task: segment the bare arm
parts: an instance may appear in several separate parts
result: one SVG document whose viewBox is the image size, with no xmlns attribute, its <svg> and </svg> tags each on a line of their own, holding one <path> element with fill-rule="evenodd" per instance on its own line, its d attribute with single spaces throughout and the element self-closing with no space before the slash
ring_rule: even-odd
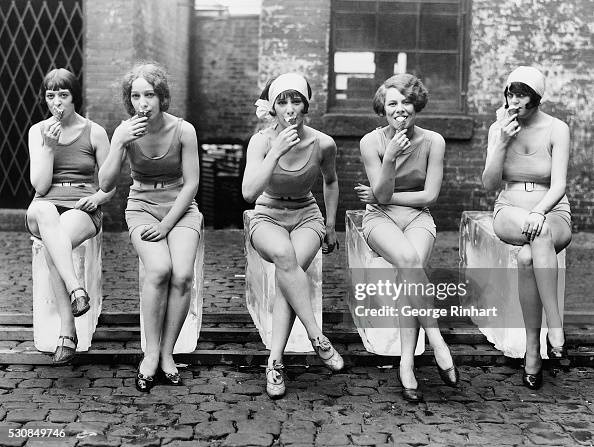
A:
<svg viewBox="0 0 594 447">
<path fill-rule="evenodd" d="M 199 166 L 198 143 L 195 129 L 193 125 L 183 120 L 182 126 L 181 139 L 182 146 L 181 150 L 182 166 L 182 171 L 184 183 L 172 207 L 165 217 L 161 220 L 161 225 L 169 232 L 185 213 L 197 194 L 199 183 Z"/>
<path fill-rule="evenodd" d="M 105 162 L 109 154 L 110 144 L 107 134 L 104 128 L 94 123 L 93 123 L 91 131 L 91 143 L 95 148 L 95 154 L 97 165 L 100 169 Z M 106 192 L 100 188 L 93 196 L 94 196 L 98 204 L 101 205 L 111 199 L 115 193 L 116 190 L 115 185 L 112 189 Z"/>
<path fill-rule="evenodd" d="M 546 193 L 541 200 L 532 210 L 539 213 L 546 213 L 556 206 L 565 194 L 570 140 L 569 128 L 566 123 L 556 120 L 552 132 L 552 155 L 551 178 L 550 188 Z"/>
<path fill-rule="evenodd" d="M 489 129 L 487 153 L 485 167 L 482 176 L 482 180 L 484 187 L 488 190 L 495 190 L 500 187 L 502 180 L 502 176 L 503 166 L 508 145 L 513 137 L 519 132 L 520 128 L 516 120 L 517 113 L 512 115 L 505 117 L 501 120 L 492 124 Z"/>
<path fill-rule="evenodd" d="M 336 170 L 336 156 L 337 150 L 335 142 L 332 138 L 325 136 L 325 138 L 321 139 L 320 146 L 322 154 L 321 170 L 323 177 L 323 189 L 326 219 L 326 231 L 327 253 L 332 252 L 337 241 L 335 229 L 336 215 L 338 205 L 339 191 L 338 180 Z"/>
<path fill-rule="evenodd" d="M 273 141 L 269 150 L 267 151 L 268 138 L 261 133 L 254 134 L 248 143 L 246 166 L 242 183 L 242 195 L 247 202 L 252 203 L 257 199 L 264 190 L 270 181 L 274 169 L 280 157 L 287 152 L 293 147 L 298 144 L 300 140 L 297 134 L 296 126 L 294 125 L 283 129 Z"/>
<path fill-rule="evenodd" d="M 34 125 L 29 129 L 28 138 L 28 143 L 30 159 L 30 180 L 33 187 L 39 195 L 43 196 L 48 192 L 51 187 L 53 174 L 53 167 L 55 150 L 57 145 L 61 129 L 60 122 L 53 117 L 45 123 L 42 134 L 42 123 L 38 123 Z"/>
<path fill-rule="evenodd" d="M 99 170 L 99 185 L 101 190 L 106 191 L 110 191 L 116 187 L 122 164 L 126 156 L 126 145 L 139 138 L 146 129 L 147 117 L 135 117 L 122 122 L 115 130 L 111 142 L 109 152 Z"/>
<path fill-rule="evenodd" d="M 380 145 L 378 140 L 375 135 L 370 133 L 364 136 L 360 143 L 360 150 L 365 169 L 370 185 L 371 190 L 379 203 L 387 202 L 390 198 L 394 190 L 395 172 L 395 165 L 396 157 L 387 157 L 384 154 L 383 162 L 379 155 Z"/>
</svg>

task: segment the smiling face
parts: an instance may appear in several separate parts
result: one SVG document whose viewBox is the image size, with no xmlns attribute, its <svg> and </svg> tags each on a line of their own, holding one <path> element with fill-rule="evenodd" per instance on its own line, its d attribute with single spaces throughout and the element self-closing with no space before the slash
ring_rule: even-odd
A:
<svg viewBox="0 0 594 447">
<path fill-rule="evenodd" d="M 393 87 L 387 89 L 386 92 L 384 107 L 386 117 L 389 125 L 398 131 L 413 126 L 415 121 L 416 115 L 414 104 L 397 89 Z"/>
<path fill-rule="evenodd" d="M 56 90 L 45 90 L 45 100 L 49 110 L 53 116 L 60 120 L 69 115 L 75 112 L 73 97 L 69 89 L 60 89 Z"/>
<path fill-rule="evenodd" d="M 160 111 L 160 103 L 159 98 L 151 84 L 143 78 L 139 77 L 132 82 L 130 97 L 131 103 L 137 114 L 143 115 L 151 117 L 159 113 Z"/>
</svg>

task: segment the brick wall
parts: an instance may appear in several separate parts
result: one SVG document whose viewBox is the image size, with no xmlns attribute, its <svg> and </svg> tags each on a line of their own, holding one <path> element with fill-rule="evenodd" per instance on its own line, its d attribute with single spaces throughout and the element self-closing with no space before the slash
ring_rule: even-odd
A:
<svg viewBox="0 0 594 447">
<path fill-rule="evenodd" d="M 165 66 L 168 71 L 172 98 L 170 112 L 185 118 L 187 107 L 189 33 L 193 4 L 191 0 L 160 1 L 156 0 L 97 0 L 85 3 L 84 90 L 87 116 L 105 128 L 110 136 L 121 120 L 127 118 L 121 99 L 121 77 L 139 60 L 154 60 Z M 104 225 L 106 230 L 125 230 L 124 212 L 130 179 L 127 165 L 122 171 L 116 196 L 104 208 Z"/>
<path fill-rule="evenodd" d="M 570 124 L 572 138 L 568 182 L 568 193 L 574 214 L 574 230 L 594 230 L 594 195 L 591 170 L 594 159 L 594 149 L 591 126 L 594 111 L 586 105 L 594 95 L 591 69 L 594 57 L 588 20 L 594 13 L 593 2 L 552 0 L 541 1 L 515 0 L 473 0 L 471 13 L 470 58 L 468 96 L 468 114 L 473 120 L 471 137 L 447 138 L 443 185 L 438 203 L 431 208 L 439 230 L 457 230 L 460 214 L 465 209 L 492 209 L 495 193 L 486 193 L 480 184 L 486 149 L 487 130 L 502 100 L 501 87 L 508 73 L 517 65 L 535 65 L 546 73 L 548 90 L 543 109 Z M 337 126 L 328 126 L 325 118 L 328 85 L 330 1 L 263 0 L 260 28 L 259 81 L 261 85 L 270 77 L 289 70 L 303 72 L 308 78 L 315 92 L 310 117 L 313 126 L 332 135 Z M 338 221 L 342 221 L 345 209 L 362 208 L 352 190 L 355 183 L 366 178 L 359 155 L 358 142 L 361 136 L 376 125 L 370 116 L 364 116 L 368 129 L 359 129 L 346 137 L 334 134 L 339 150 L 337 163 L 341 192 Z M 317 186 L 317 197 L 321 204 L 321 185 Z M 423 113 L 419 117 L 422 126 Z"/>
<path fill-rule="evenodd" d="M 200 142 L 244 142 L 248 140 L 257 124 L 254 103 L 260 93 L 257 83 L 258 75 L 258 40 L 259 16 L 234 16 L 212 17 L 196 15 L 192 29 L 191 57 L 192 79 L 190 93 L 188 114 L 191 121 L 197 126 Z"/>
</svg>

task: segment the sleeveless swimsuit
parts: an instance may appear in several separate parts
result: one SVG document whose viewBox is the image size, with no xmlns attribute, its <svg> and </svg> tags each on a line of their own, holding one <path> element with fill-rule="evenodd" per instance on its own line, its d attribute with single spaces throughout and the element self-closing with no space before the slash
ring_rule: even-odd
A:
<svg viewBox="0 0 594 447">
<path fill-rule="evenodd" d="M 268 223 L 282 227 L 289 233 L 301 228 L 309 228 L 317 234 L 322 244 L 325 234 L 325 223 L 311 190 L 318 176 L 320 169 L 318 161 L 320 156 L 319 141 L 317 137 L 309 144 L 313 145 L 307 161 L 301 168 L 294 170 L 283 169 L 279 161 L 273 171 L 269 184 L 256 201 L 255 213 L 250 221 L 249 238 L 251 239 L 255 230 L 263 224 Z M 267 147 L 270 151 L 271 143 L 271 137 L 267 142 Z"/>
<path fill-rule="evenodd" d="M 78 136 L 68 143 L 58 143 L 55 151 L 52 178 L 52 185 L 46 194 L 42 196 L 36 193 L 32 201 L 47 201 L 54 204 L 60 214 L 75 208 L 76 203 L 82 198 L 93 195 L 98 189 L 95 183 L 95 171 L 96 165 L 95 150 L 91 143 L 91 134 L 92 122 L 87 120 L 86 125 Z M 92 221 L 97 233 L 101 230 L 102 212 L 99 206 L 95 211 L 87 213 Z M 39 237 L 31 232 L 25 216 L 25 224 L 27 231 L 35 237 Z M 39 127 L 43 135 L 43 124 Z"/>
<path fill-rule="evenodd" d="M 165 217 L 172 207 L 183 185 L 181 149 L 181 126 L 184 119 L 178 118 L 172 141 L 168 149 L 163 155 L 155 157 L 149 157 L 142 151 L 141 140 L 132 141 L 127 147 L 127 154 L 131 168 L 131 176 L 134 181 L 130 188 L 125 215 L 130 236 L 134 230 L 140 226 L 158 223 Z M 186 227 L 191 228 L 200 233 L 202 222 L 202 216 L 198 209 L 196 202 L 192 200 L 185 213 L 173 227 Z"/>
<path fill-rule="evenodd" d="M 527 184 L 524 189 L 505 189 L 500 192 L 494 206 L 493 219 L 505 207 L 518 207 L 529 210 L 539 203 L 550 187 L 550 181 L 552 161 L 552 146 L 549 135 L 549 144 L 539 148 L 528 154 L 519 153 L 512 148 L 507 150 L 503 165 L 502 178 L 505 183 L 523 183 Z M 553 214 L 561 217 L 571 228 L 571 213 L 568 199 L 565 194 L 561 199 L 547 214 Z M 541 185 L 539 189 L 530 190 L 530 183 Z M 552 125 L 556 118 L 552 118 L 550 127 L 552 132 Z"/>
<path fill-rule="evenodd" d="M 400 205 L 386 204 L 368 204 L 363 219 L 363 235 L 367 241 L 372 230 L 380 224 L 389 223 L 395 225 L 402 231 L 413 228 L 422 228 L 429 232 L 432 236 L 436 238 L 436 227 L 433 219 L 427 207 L 420 208 Z M 418 144 L 413 145 L 397 157 L 395 165 L 396 174 L 394 192 L 423 191 L 427 170 L 428 160 L 431 149 L 433 132 L 425 129 L 418 128 L 421 132 L 423 137 Z M 380 127 L 372 131 L 378 140 L 385 153 L 389 141 Z M 383 161 L 383 152 L 380 157 Z"/>
</svg>

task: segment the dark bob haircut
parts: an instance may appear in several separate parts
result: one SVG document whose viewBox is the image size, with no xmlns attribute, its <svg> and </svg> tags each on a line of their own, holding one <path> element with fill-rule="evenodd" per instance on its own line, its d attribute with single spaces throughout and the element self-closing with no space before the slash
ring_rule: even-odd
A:
<svg viewBox="0 0 594 447">
<path fill-rule="evenodd" d="M 419 112 L 426 106 L 428 99 L 428 91 L 421 81 L 415 76 L 407 73 L 395 75 L 387 79 L 378 89 L 375 94 L 373 101 L 373 109 L 375 113 L 381 116 L 385 116 L 385 101 L 387 89 L 391 88 L 395 88 L 413 104 L 415 112 Z"/>
<path fill-rule="evenodd" d="M 159 99 L 160 111 L 164 112 L 168 110 L 170 103 L 170 92 L 167 80 L 167 75 L 165 69 L 160 65 L 154 62 L 147 62 L 136 65 L 124 76 L 122 84 L 122 97 L 127 113 L 132 117 L 136 112 L 131 101 L 131 96 L 132 84 L 136 79 L 141 78 L 145 79 L 153 88 Z"/>
<path fill-rule="evenodd" d="M 295 90 L 287 90 L 278 95 L 276 99 L 282 99 L 284 100 L 289 99 L 293 100 L 299 98 L 304 103 L 304 107 L 303 114 L 307 114 L 309 107 L 309 99 L 311 99 L 312 92 L 311 87 L 308 81 L 306 79 L 308 98 L 306 98 L 299 92 Z M 276 78 L 269 80 L 263 90 L 259 99 L 270 100 L 268 96 L 270 87 L 272 83 Z M 270 111 L 270 115 L 275 116 L 276 114 L 272 105 L 272 110 Z"/>
<path fill-rule="evenodd" d="M 542 97 L 526 84 L 519 82 L 512 82 L 508 87 L 507 85 L 504 91 L 505 103 L 505 109 L 509 108 L 508 99 L 508 92 L 519 96 L 527 96 L 531 99 L 526 106 L 527 109 L 533 108 L 539 106 L 541 101 Z"/>
<path fill-rule="evenodd" d="M 63 68 L 56 68 L 58 69 L 53 69 L 47 73 L 42 82 L 40 94 L 45 102 L 45 95 L 47 90 L 57 91 L 61 89 L 65 89 L 69 90 L 73 98 L 74 109 L 77 111 L 82 107 L 82 88 L 76 76 L 68 70 Z"/>
</svg>

